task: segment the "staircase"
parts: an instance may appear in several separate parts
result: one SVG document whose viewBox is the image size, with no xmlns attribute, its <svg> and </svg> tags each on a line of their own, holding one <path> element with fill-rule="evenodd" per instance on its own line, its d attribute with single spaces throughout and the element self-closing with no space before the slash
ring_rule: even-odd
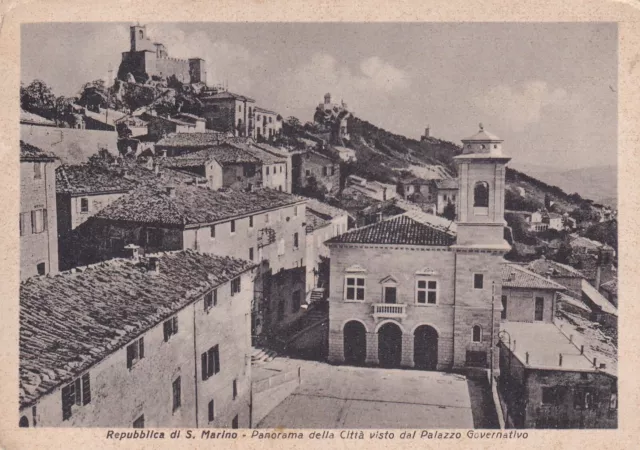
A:
<svg viewBox="0 0 640 450">
<path fill-rule="evenodd" d="M 268 362 L 272 361 L 276 358 L 278 354 L 273 350 L 265 348 L 252 347 L 252 352 L 251 357 L 252 365 L 257 365 Z"/>
<path fill-rule="evenodd" d="M 307 295 L 306 299 L 305 300 L 308 306 L 316 302 L 320 302 L 324 300 L 325 292 L 324 288 L 313 288 Z"/>
<path fill-rule="evenodd" d="M 274 342 L 279 351 L 291 355 L 299 355 L 308 351 L 315 355 L 319 355 L 325 351 L 326 343 L 326 337 L 322 337 L 328 330 L 328 310 L 324 304 L 324 300 L 310 305 L 308 310 L 293 323 L 285 329 L 280 331 L 275 338 Z"/>
</svg>

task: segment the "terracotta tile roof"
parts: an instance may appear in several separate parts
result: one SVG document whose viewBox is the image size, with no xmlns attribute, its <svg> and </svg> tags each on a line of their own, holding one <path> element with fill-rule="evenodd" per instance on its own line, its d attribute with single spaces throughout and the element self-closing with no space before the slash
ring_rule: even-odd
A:
<svg viewBox="0 0 640 450">
<path fill-rule="evenodd" d="M 20 287 L 20 406 L 27 406 L 53 389 L 70 380 L 197 299 L 205 293 L 254 267 L 254 263 L 233 258 L 200 254 L 191 250 L 153 255 L 159 258 L 159 274 L 147 270 L 148 260 L 142 257 L 140 262 L 124 259 L 115 259 L 85 268 L 79 268 L 76 273 L 63 272 L 55 276 L 37 276 L 24 281 Z"/>
<path fill-rule="evenodd" d="M 413 176 L 412 177 L 404 178 L 398 181 L 402 184 L 417 185 L 431 185 L 433 182 L 433 180 L 428 180 L 421 178 Z"/>
<path fill-rule="evenodd" d="M 503 287 L 518 288 L 543 289 L 564 290 L 567 288 L 555 282 L 545 278 L 518 265 L 514 264 L 504 264 L 502 268 L 502 283 Z"/>
<path fill-rule="evenodd" d="M 271 114 L 276 115 L 279 114 L 273 111 L 260 107 L 257 106 L 253 109 L 257 112 Z"/>
<path fill-rule="evenodd" d="M 196 132 L 192 133 L 171 133 L 156 143 L 156 146 L 177 147 L 202 147 L 202 148 L 214 146 L 218 144 L 225 139 L 225 133 L 213 132 Z"/>
<path fill-rule="evenodd" d="M 234 145 L 228 144 L 223 144 L 217 146 L 208 148 L 191 153 L 171 157 L 161 160 L 161 164 L 167 167 L 191 167 L 200 166 L 214 160 L 221 165 L 240 164 L 245 163 L 260 164 L 261 160 L 257 158 L 250 153 Z"/>
<path fill-rule="evenodd" d="M 411 245 L 448 246 L 455 243 L 455 236 L 437 228 L 430 224 L 422 223 L 403 214 L 374 224 L 352 230 L 331 239 L 326 243 L 382 244 Z"/>
<path fill-rule="evenodd" d="M 238 142 L 232 142 L 234 143 L 229 143 L 229 145 L 242 150 L 246 152 L 256 158 L 264 164 L 268 165 L 282 163 L 282 164 L 286 163 L 286 158 L 282 156 L 277 156 L 253 144 L 248 142 L 244 143 Z"/>
<path fill-rule="evenodd" d="M 304 197 L 307 202 L 306 205 L 306 210 L 311 210 L 315 213 L 318 213 L 329 218 L 334 218 L 342 216 L 347 216 L 348 212 L 346 211 L 315 199 L 307 197 Z"/>
<path fill-rule="evenodd" d="M 46 118 L 33 113 L 27 111 L 21 108 L 20 113 L 20 123 L 51 126 L 56 126 L 55 122 L 50 120 Z"/>
<path fill-rule="evenodd" d="M 200 187 L 182 185 L 175 187 L 175 193 L 173 197 L 163 190 L 151 187 L 145 187 L 135 190 L 131 193 L 120 198 L 96 214 L 96 218 L 144 223 L 151 223 L 171 225 L 188 225 L 214 223 L 221 220 L 285 206 L 304 202 L 301 198 L 290 194 L 269 189 L 263 189 L 252 192 L 225 190 L 215 191 Z"/>
<path fill-rule="evenodd" d="M 138 186 L 138 182 L 121 176 L 116 176 L 114 171 L 110 171 L 100 166 L 86 164 L 84 165 L 65 165 L 61 166 L 56 169 L 56 192 L 68 194 L 91 194 L 115 192 L 127 192 Z"/>
<path fill-rule="evenodd" d="M 616 295 L 617 295 L 617 279 L 613 279 L 605 283 L 601 284 L 600 288 L 605 291 L 611 294 Z"/>
<path fill-rule="evenodd" d="M 540 275 L 546 276 L 547 274 L 553 277 L 578 278 L 585 278 L 584 274 L 578 270 L 570 266 L 553 261 L 544 259 L 540 259 L 530 262 L 526 267 L 533 272 Z"/>
<path fill-rule="evenodd" d="M 58 158 L 52 153 L 47 152 L 39 148 L 29 144 L 21 140 L 20 143 L 20 161 L 52 161 Z"/>
<path fill-rule="evenodd" d="M 220 92 L 215 94 L 208 96 L 202 98 L 202 100 L 206 100 L 229 99 L 233 99 L 255 103 L 254 99 L 238 94 L 230 92 Z"/>
<path fill-rule="evenodd" d="M 317 229 L 325 227 L 331 224 L 331 220 L 324 215 L 319 214 L 314 211 L 307 208 L 305 211 L 306 231 L 307 235 Z"/>
<path fill-rule="evenodd" d="M 205 178 L 196 174 L 182 172 L 177 170 L 166 170 L 158 174 L 135 162 L 124 160 L 121 164 L 93 163 L 78 165 L 66 165 L 56 168 L 56 192 L 65 194 L 82 195 L 114 192 L 128 192 L 140 186 L 152 186 L 163 187 L 169 184 L 192 184 L 194 179 L 198 182 L 206 182 Z"/>
<path fill-rule="evenodd" d="M 436 180 L 436 185 L 438 189 L 458 189 L 458 180 L 453 178 L 451 179 Z"/>
</svg>

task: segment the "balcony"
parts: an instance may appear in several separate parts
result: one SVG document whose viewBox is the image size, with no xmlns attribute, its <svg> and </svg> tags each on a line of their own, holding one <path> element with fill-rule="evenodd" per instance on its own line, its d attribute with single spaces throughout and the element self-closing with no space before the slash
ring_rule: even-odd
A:
<svg viewBox="0 0 640 450">
<path fill-rule="evenodd" d="M 375 320 L 386 319 L 398 319 L 400 320 L 406 317 L 406 304 L 378 303 L 373 305 L 373 316 Z"/>
</svg>

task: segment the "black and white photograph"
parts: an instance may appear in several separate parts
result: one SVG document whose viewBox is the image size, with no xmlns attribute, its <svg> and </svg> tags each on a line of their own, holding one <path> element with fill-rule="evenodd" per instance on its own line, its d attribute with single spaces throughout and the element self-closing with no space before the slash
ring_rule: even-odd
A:
<svg viewBox="0 0 640 450">
<path fill-rule="evenodd" d="M 129 436 L 158 437 L 162 429 L 189 428 L 200 438 L 303 439 L 315 431 L 320 438 L 362 439 L 372 431 L 429 439 L 439 429 L 465 434 L 485 429 L 507 438 L 532 429 L 618 429 L 618 24 L 614 22 L 223 22 L 204 15 L 201 22 L 27 22 L 20 26 L 19 301 L 19 427 L 103 428 Z"/>
</svg>

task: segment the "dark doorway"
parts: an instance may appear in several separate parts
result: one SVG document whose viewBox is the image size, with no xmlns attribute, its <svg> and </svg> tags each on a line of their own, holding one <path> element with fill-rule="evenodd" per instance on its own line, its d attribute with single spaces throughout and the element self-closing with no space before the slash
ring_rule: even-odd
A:
<svg viewBox="0 0 640 450">
<path fill-rule="evenodd" d="M 433 327 L 426 325 L 421 325 L 414 332 L 414 362 L 416 368 L 424 370 L 436 370 L 438 358 L 438 336 L 437 332 Z"/>
<path fill-rule="evenodd" d="M 402 342 L 402 332 L 398 325 L 391 323 L 386 323 L 378 330 L 378 352 L 379 362 L 382 367 L 399 367 L 401 362 Z"/>
<path fill-rule="evenodd" d="M 357 321 L 349 321 L 344 328 L 344 356 L 346 364 L 351 364 L 360 365 L 364 364 L 366 356 L 366 330 L 363 324 Z"/>
</svg>

